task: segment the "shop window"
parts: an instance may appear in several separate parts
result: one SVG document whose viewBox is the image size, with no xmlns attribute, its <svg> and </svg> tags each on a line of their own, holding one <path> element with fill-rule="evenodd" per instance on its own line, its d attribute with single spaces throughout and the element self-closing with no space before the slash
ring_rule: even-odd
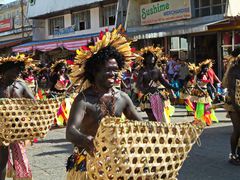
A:
<svg viewBox="0 0 240 180">
<path fill-rule="evenodd" d="M 91 28 L 90 17 L 90 10 L 85 10 L 87 11 L 84 11 L 72 14 L 72 25 L 76 26 L 75 27 L 75 30 L 79 31 L 89 29 Z"/>
<path fill-rule="evenodd" d="M 108 26 L 115 25 L 116 17 L 117 8 L 117 4 L 113 4 L 105 6 L 100 9 L 100 26 Z"/>
<path fill-rule="evenodd" d="M 171 37 L 170 40 L 171 44 L 170 45 L 170 55 L 172 55 L 177 54 L 180 59 L 186 60 L 188 56 L 188 44 L 187 37 L 183 36 L 181 37 Z"/>
<path fill-rule="evenodd" d="M 223 57 L 224 57 L 230 54 L 233 49 L 232 44 L 233 37 L 233 33 L 231 31 L 229 32 L 223 32 L 222 35 L 222 45 Z"/>
<path fill-rule="evenodd" d="M 58 33 L 60 31 L 58 30 L 64 28 L 64 16 L 62 16 L 60 17 L 52 18 L 48 20 L 49 24 L 49 35 L 53 35 Z"/>
<path fill-rule="evenodd" d="M 212 0 L 212 4 L 214 5 L 223 3 L 220 1 L 222 0 Z"/>
<path fill-rule="evenodd" d="M 234 41 L 235 47 L 236 45 L 239 49 L 240 45 L 240 31 L 235 31 L 234 34 Z"/>
<path fill-rule="evenodd" d="M 217 14 L 221 14 L 222 12 L 222 6 L 216 6 L 212 9 L 212 13 L 213 15 Z"/>
<path fill-rule="evenodd" d="M 210 0 L 201 0 L 200 3 L 200 7 L 210 6 Z"/>
<path fill-rule="evenodd" d="M 223 32 L 222 35 L 222 47 L 223 57 L 230 55 L 233 50 L 236 49 L 240 48 L 240 31 L 231 31 L 227 32 Z"/>
<path fill-rule="evenodd" d="M 210 7 L 206 7 L 208 8 L 202 8 L 200 11 L 201 16 L 209 16 L 210 14 Z"/>
<path fill-rule="evenodd" d="M 194 2 L 195 6 L 195 8 L 199 8 L 199 0 L 195 0 Z"/>
<path fill-rule="evenodd" d="M 195 13 L 195 17 L 209 16 L 211 15 L 220 14 L 224 14 L 225 12 L 226 0 L 196 0 L 194 1 Z"/>
</svg>

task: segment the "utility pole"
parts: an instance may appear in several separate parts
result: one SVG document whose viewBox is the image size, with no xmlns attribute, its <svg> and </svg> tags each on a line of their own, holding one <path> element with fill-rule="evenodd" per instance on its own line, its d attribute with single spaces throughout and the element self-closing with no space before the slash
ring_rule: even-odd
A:
<svg viewBox="0 0 240 180">
<path fill-rule="evenodd" d="M 22 34 L 22 38 L 24 38 L 24 7 L 23 0 L 20 0 L 21 12 L 21 26 Z"/>
</svg>

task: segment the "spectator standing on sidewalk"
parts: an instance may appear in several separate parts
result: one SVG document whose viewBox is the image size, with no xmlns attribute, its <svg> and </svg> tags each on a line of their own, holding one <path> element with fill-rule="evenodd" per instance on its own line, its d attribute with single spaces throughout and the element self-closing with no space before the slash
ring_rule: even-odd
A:
<svg viewBox="0 0 240 180">
<path fill-rule="evenodd" d="M 167 70 L 168 80 L 171 81 L 173 79 L 175 71 L 174 68 L 176 64 L 176 61 L 178 57 L 177 54 L 174 54 L 167 63 L 167 68 L 166 66 Z"/>
<path fill-rule="evenodd" d="M 208 77 L 210 81 L 209 82 L 208 88 L 208 92 L 210 96 L 212 99 L 213 100 L 214 100 L 216 91 L 215 84 L 214 84 L 215 82 L 220 83 L 221 83 L 221 82 L 215 73 L 212 67 L 213 65 L 213 63 L 210 63 L 208 69 L 207 73 L 207 77 Z"/>
</svg>

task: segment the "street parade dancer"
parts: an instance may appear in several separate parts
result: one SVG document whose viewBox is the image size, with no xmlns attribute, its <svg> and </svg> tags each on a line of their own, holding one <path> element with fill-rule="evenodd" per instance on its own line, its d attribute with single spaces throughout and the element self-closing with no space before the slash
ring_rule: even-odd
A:
<svg viewBox="0 0 240 180">
<path fill-rule="evenodd" d="M 25 66 L 30 64 L 31 60 L 27 58 L 22 55 L 15 57 L 0 58 L 0 98 L 26 98 L 35 99 L 31 91 L 26 84 L 23 79 L 19 78 L 22 71 L 24 70 Z M 7 172 L 8 176 L 13 176 L 14 180 L 32 180 L 32 174 L 28 160 L 25 147 L 24 142 L 18 142 L 12 143 L 7 146 L 1 143 L 1 138 L 0 141 L 0 180 L 4 180 L 6 175 L 6 167 L 8 163 L 8 168 Z M 10 156 L 10 152 L 12 152 L 12 161 L 11 163 Z"/>
<path fill-rule="evenodd" d="M 195 89 L 196 85 L 196 81 L 197 75 L 199 71 L 200 70 L 198 66 L 197 66 L 193 63 L 189 63 L 188 66 L 189 71 L 188 75 L 185 79 L 183 85 L 183 87 L 180 94 L 180 98 L 184 100 L 186 106 L 187 114 L 190 115 L 194 115 L 194 105 L 192 101 L 191 100 L 191 94 L 194 89 Z"/>
<path fill-rule="evenodd" d="M 48 95 L 49 87 L 50 89 L 50 84 L 49 69 L 46 67 L 39 67 L 37 74 L 38 88 L 37 95 L 37 99 L 47 99 Z"/>
<path fill-rule="evenodd" d="M 52 85 L 50 89 L 50 94 L 52 97 L 56 97 L 60 96 L 64 93 L 66 93 L 67 89 L 70 87 L 71 83 L 70 79 L 68 75 L 67 63 L 65 59 L 57 61 L 51 66 L 51 73 L 50 78 Z M 54 123 L 55 126 L 65 126 L 67 122 L 69 115 L 72 102 L 72 98 L 68 97 L 67 96 L 60 106 L 58 111 L 57 113 L 56 120 Z"/>
<path fill-rule="evenodd" d="M 68 180 L 75 180 L 79 179 L 83 180 L 88 179 L 86 173 L 86 152 L 92 156 L 95 148 L 94 147 L 93 140 L 96 134 L 100 122 L 103 117 L 107 116 L 122 117 L 123 113 L 127 119 L 138 120 L 142 120 L 140 116 L 137 112 L 131 100 L 127 94 L 115 88 L 114 87 L 115 78 L 121 69 L 128 69 L 129 61 L 133 58 L 129 41 L 120 33 L 121 29 L 121 25 L 118 29 L 115 29 L 111 32 L 107 31 L 105 34 L 101 33 L 95 45 L 80 48 L 77 52 L 75 63 L 72 70 L 72 76 L 77 78 L 74 82 L 80 82 L 80 91 L 73 103 L 70 114 L 66 130 L 66 138 L 75 145 L 75 152 L 69 157 L 67 165 L 68 176 L 67 177 Z"/>
<path fill-rule="evenodd" d="M 207 72 L 208 70 L 212 65 L 212 60 L 210 59 L 206 59 L 199 64 L 199 68 L 200 68 L 198 75 L 197 73 L 196 85 L 191 94 L 191 100 L 193 103 L 193 105 L 195 113 L 195 121 L 197 124 L 200 120 L 201 121 L 207 125 L 210 126 L 212 123 L 212 121 L 218 122 L 218 120 L 212 107 L 212 100 L 209 94 L 208 95 L 207 87 L 210 82 L 210 81 L 207 76 Z"/>
<path fill-rule="evenodd" d="M 162 49 L 157 47 L 149 46 L 144 48 L 139 51 L 143 59 L 141 60 L 143 65 L 139 72 L 138 76 L 137 85 L 138 90 L 143 94 L 140 101 L 140 106 L 142 110 L 146 112 L 149 120 L 152 121 L 156 121 L 170 123 L 170 115 L 173 114 L 174 108 L 170 103 L 169 94 L 166 89 L 172 89 L 177 90 L 173 87 L 163 78 L 162 73 L 159 68 L 156 67 L 157 58 L 159 58 L 162 54 Z"/>
<path fill-rule="evenodd" d="M 232 53 L 233 55 L 229 60 L 227 67 L 227 69 L 224 75 L 223 81 L 223 87 L 228 89 L 228 93 L 225 99 L 225 108 L 227 111 L 231 119 L 233 126 L 233 131 L 231 135 L 230 141 L 231 147 L 231 151 L 229 155 L 229 162 L 232 164 L 239 166 L 240 164 L 240 146 L 239 142 L 240 138 L 240 119 L 239 121 L 240 113 L 240 83 L 240 56 L 237 54 L 240 54 L 240 53 L 234 54 L 237 52 L 235 51 Z"/>
</svg>

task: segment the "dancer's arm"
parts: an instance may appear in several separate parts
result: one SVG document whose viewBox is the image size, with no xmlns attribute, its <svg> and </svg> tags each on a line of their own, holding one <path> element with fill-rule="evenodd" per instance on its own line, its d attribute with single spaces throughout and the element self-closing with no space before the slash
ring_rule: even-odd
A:
<svg viewBox="0 0 240 180">
<path fill-rule="evenodd" d="M 133 105 L 132 101 L 126 93 L 122 92 L 120 92 L 121 96 L 122 99 L 123 97 L 125 104 L 126 102 L 126 107 L 124 108 L 124 112 L 123 112 L 127 119 L 134 120 L 136 120 L 141 121 L 142 119 L 140 115 L 137 111 L 135 106 Z"/>
<path fill-rule="evenodd" d="M 66 136 L 67 140 L 68 140 L 77 146 L 85 148 L 88 153 L 92 155 L 94 150 L 93 137 L 91 136 L 85 135 L 87 134 L 82 133 L 80 128 L 83 122 L 86 111 L 86 103 L 84 100 L 84 96 L 81 92 L 75 99 L 72 105 L 66 129 Z"/>
</svg>

